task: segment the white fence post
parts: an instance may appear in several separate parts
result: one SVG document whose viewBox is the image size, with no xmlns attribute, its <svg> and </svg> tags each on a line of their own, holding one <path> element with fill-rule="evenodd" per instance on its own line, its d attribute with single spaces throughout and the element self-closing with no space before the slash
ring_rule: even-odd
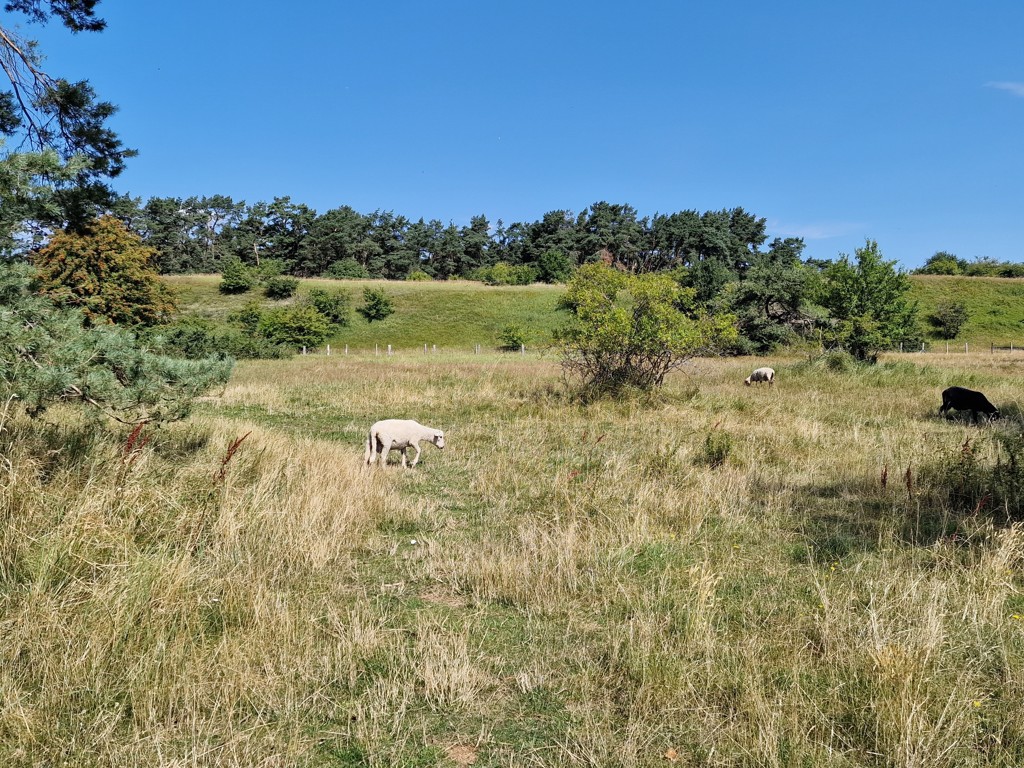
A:
<svg viewBox="0 0 1024 768">
<path fill-rule="evenodd" d="M 348 346 L 346 343 L 345 348 L 345 355 L 348 355 Z"/>
<path fill-rule="evenodd" d="M 393 345 L 389 344 L 387 346 L 387 355 L 390 356 L 392 355 L 392 346 Z"/>
<path fill-rule="evenodd" d="M 306 355 L 307 353 L 307 349 L 305 345 L 302 348 L 302 355 Z"/>
<path fill-rule="evenodd" d="M 433 345 L 432 346 L 432 352 L 435 353 L 436 353 L 437 349 L 436 344 L 435 344 Z"/>
<path fill-rule="evenodd" d="M 331 354 L 331 348 L 329 343 L 326 347 L 326 352 L 327 356 L 330 356 Z"/>
<path fill-rule="evenodd" d="M 375 345 L 375 356 L 379 356 L 379 346 L 376 342 Z"/>
</svg>

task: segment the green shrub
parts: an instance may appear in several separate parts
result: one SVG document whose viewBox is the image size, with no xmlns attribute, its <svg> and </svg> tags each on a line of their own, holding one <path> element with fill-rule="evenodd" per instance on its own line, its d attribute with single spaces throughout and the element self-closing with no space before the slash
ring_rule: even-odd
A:
<svg viewBox="0 0 1024 768">
<path fill-rule="evenodd" d="M 633 389 L 648 393 L 661 387 L 667 374 L 694 356 L 712 354 L 734 341 L 737 335 L 734 318 L 727 314 L 707 315 L 693 307 L 694 291 L 680 286 L 671 276 L 663 274 L 630 275 L 599 263 L 592 263 L 577 270 L 559 301 L 560 307 L 573 313 L 570 321 L 556 333 L 561 347 L 563 369 L 569 377 L 578 379 L 582 386 L 580 394 L 586 399 L 605 395 L 618 396 Z"/>
<path fill-rule="evenodd" d="M 409 281 L 432 281 L 433 279 L 431 276 L 421 269 L 417 269 L 411 270 L 405 279 Z"/>
<path fill-rule="evenodd" d="M 269 278 L 266 282 L 264 289 L 264 295 L 268 298 L 276 300 L 286 299 L 292 297 L 295 293 L 299 285 L 299 279 L 287 276 L 275 276 Z"/>
<path fill-rule="evenodd" d="M 155 328 L 146 339 L 155 351 L 165 355 L 190 359 L 203 359 L 209 357 L 229 357 L 237 359 L 280 359 L 289 357 L 295 352 L 292 348 L 272 342 L 262 337 L 250 335 L 238 329 L 229 327 L 217 327 L 200 318 L 188 318 L 173 324 Z"/>
<path fill-rule="evenodd" d="M 511 265 L 505 262 L 500 262 L 490 267 L 479 268 L 471 273 L 472 279 L 477 279 L 489 285 L 530 285 L 538 280 L 539 272 L 537 268 L 531 265 Z"/>
<path fill-rule="evenodd" d="M 337 279 L 365 279 L 370 277 L 368 270 L 361 264 L 352 258 L 345 258 L 331 264 L 324 274 L 325 277 Z"/>
<path fill-rule="evenodd" d="M 499 332 L 500 349 L 507 351 L 519 351 L 526 343 L 528 335 L 528 331 L 518 324 L 508 324 Z"/>
<path fill-rule="evenodd" d="M 571 277 L 575 265 L 571 257 L 556 249 L 550 249 L 541 255 L 537 262 L 538 272 L 537 278 L 541 281 L 547 283 L 564 283 Z"/>
<path fill-rule="evenodd" d="M 257 272 L 237 258 L 225 262 L 222 269 L 222 280 L 219 287 L 220 292 L 226 294 L 235 294 L 249 292 L 257 283 Z"/>
<path fill-rule="evenodd" d="M 341 289 L 330 290 L 319 288 L 314 288 L 308 293 L 307 302 L 314 307 L 335 326 L 348 326 L 351 316 L 351 298 L 349 293 Z"/>
<path fill-rule="evenodd" d="M 364 299 L 364 305 L 357 310 L 368 322 L 379 321 L 384 319 L 394 313 L 394 308 L 393 301 L 385 292 L 382 288 L 366 288 L 363 293 Z"/>
<path fill-rule="evenodd" d="M 938 336 L 943 339 L 954 339 L 969 319 L 969 313 L 965 305 L 961 302 L 942 302 L 937 306 L 935 311 L 929 318 L 929 322 L 934 328 Z"/>
<path fill-rule="evenodd" d="M 701 448 L 694 459 L 694 463 L 714 468 L 721 466 L 729 457 L 733 448 L 733 441 L 730 433 L 718 428 L 713 428 L 705 437 Z"/>
<path fill-rule="evenodd" d="M 264 258 L 255 269 L 258 279 L 262 281 L 267 281 L 273 278 L 284 274 L 287 268 L 287 264 L 283 260 L 275 258 Z"/>
<path fill-rule="evenodd" d="M 263 315 L 264 309 L 258 300 L 253 299 L 247 302 L 239 309 L 228 314 L 228 321 L 235 324 L 248 334 L 252 336 L 257 334 L 259 325 Z"/>
<path fill-rule="evenodd" d="M 330 322 L 314 307 L 307 304 L 298 306 L 275 308 L 263 314 L 258 324 L 258 334 L 272 343 L 287 345 L 294 348 L 304 347 L 315 348 L 321 345 L 330 336 L 332 329 Z"/>
</svg>

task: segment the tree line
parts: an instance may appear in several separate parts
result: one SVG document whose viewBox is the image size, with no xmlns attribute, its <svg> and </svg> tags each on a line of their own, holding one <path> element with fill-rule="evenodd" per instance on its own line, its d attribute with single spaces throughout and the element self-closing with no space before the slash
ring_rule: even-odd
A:
<svg viewBox="0 0 1024 768">
<path fill-rule="evenodd" d="M 477 270 L 499 264 L 532 266 L 535 279 L 550 282 L 563 280 L 567 269 L 602 259 L 630 272 L 649 272 L 713 259 L 734 270 L 749 264 L 767 242 L 766 220 L 740 208 L 702 212 L 690 210 L 641 218 L 634 206 L 597 201 L 579 213 L 564 209 L 550 211 L 534 222 L 493 222 L 483 214 L 472 217 L 468 225 L 410 218 L 392 211 L 361 213 L 346 205 L 320 213 L 287 197 L 249 205 L 223 195 L 184 198 L 155 197 L 145 201 L 123 197 L 111 211 L 158 252 L 158 267 L 162 273 L 220 272 L 225 262 L 234 259 L 257 266 L 266 258 L 283 262 L 287 273 L 300 277 L 322 276 L 403 279 L 418 270 L 435 279 L 471 278 Z"/>
</svg>

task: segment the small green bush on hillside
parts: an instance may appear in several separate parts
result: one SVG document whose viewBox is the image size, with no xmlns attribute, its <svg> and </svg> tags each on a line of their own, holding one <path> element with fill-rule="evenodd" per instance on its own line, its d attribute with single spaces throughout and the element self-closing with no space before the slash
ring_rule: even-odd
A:
<svg viewBox="0 0 1024 768">
<path fill-rule="evenodd" d="M 351 299 L 348 292 L 340 289 L 331 290 L 315 288 L 309 292 L 307 299 L 310 304 L 333 324 L 337 326 L 348 326 L 351 316 Z"/>
<path fill-rule="evenodd" d="M 286 299 L 292 297 L 298 288 L 300 282 L 297 278 L 286 276 L 276 276 L 268 279 L 264 287 L 264 295 L 268 298 L 276 300 Z"/>
<path fill-rule="evenodd" d="M 484 267 L 474 270 L 470 275 L 470 279 L 481 281 L 488 285 L 500 286 L 529 285 L 538 281 L 539 272 L 537 268 L 531 265 L 511 265 L 505 262 L 500 262 L 490 267 Z"/>
<path fill-rule="evenodd" d="M 251 336 L 256 334 L 264 311 L 262 304 L 257 300 L 253 299 L 246 302 L 242 307 L 228 315 L 228 321 L 236 325 Z"/>
<path fill-rule="evenodd" d="M 346 258 L 333 263 L 324 274 L 325 277 L 337 279 L 368 279 L 370 275 L 367 268 L 352 258 Z"/>
<path fill-rule="evenodd" d="M 258 276 L 254 269 L 236 258 L 225 262 L 222 271 L 222 278 L 219 289 L 222 294 L 238 294 L 250 291 L 258 283 Z"/>
<path fill-rule="evenodd" d="M 528 331 L 522 326 L 518 324 L 509 324 L 502 329 L 499 335 L 499 339 L 500 343 L 499 348 L 505 351 L 518 351 L 526 344 L 528 336 Z"/>
<path fill-rule="evenodd" d="M 963 302 L 944 302 L 939 304 L 935 311 L 929 318 L 929 322 L 934 328 L 938 336 L 943 339 L 954 339 L 958 335 L 969 318 L 968 310 Z"/>
<path fill-rule="evenodd" d="M 366 288 L 364 291 L 364 305 L 357 310 L 368 322 L 379 321 L 384 319 L 394 313 L 394 306 L 393 301 L 382 288 Z"/>
</svg>

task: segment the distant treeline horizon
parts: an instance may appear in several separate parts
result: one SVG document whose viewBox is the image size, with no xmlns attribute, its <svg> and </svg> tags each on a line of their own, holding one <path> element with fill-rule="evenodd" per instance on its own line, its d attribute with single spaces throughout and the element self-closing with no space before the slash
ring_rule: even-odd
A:
<svg viewBox="0 0 1024 768">
<path fill-rule="evenodd" d="M 472 217 L 468 225 L 445 224 L 437 219 L 414 219 L 384 209 L 362 214 L 346 204 L 321 213 L 288 197 L 250 204 L 221 195 L 205 197 L 152 197 L 143 205 L 140 198 L 122 197 L 113 213 L 157 251 L 156 265 L 161 273 L 221 272 L 225 262 L 236 259 L 255 266 L 267 259 L 278 260 L 286 273 L 301 277 L 316 277 L 407 279 L 412 273 L 437 279 L 480 278 L 480 270 L 502 265 L 530 267 L 518 277 L 558 283 L 573 267 L 601 259 L 632 272 L 648 272 L 699 265 L 740 276 L 766 254 L 782 252 L 813 268 L 822 268 L 832 260 L 803 257 L 805 244 L 802 238 L 767 238 L 767 220 L 739 207 L 701 212 L 693 209 L 641 217 L 632 205 L 596 202 L 577 214 L 567 208 L 549 211 L 536 221 L 505 223 L 482 214 Z M 979 257 L 970 262 L 940 250 L 912 273 L 1024 277 L 1024 265 Z"/>
</svg>

